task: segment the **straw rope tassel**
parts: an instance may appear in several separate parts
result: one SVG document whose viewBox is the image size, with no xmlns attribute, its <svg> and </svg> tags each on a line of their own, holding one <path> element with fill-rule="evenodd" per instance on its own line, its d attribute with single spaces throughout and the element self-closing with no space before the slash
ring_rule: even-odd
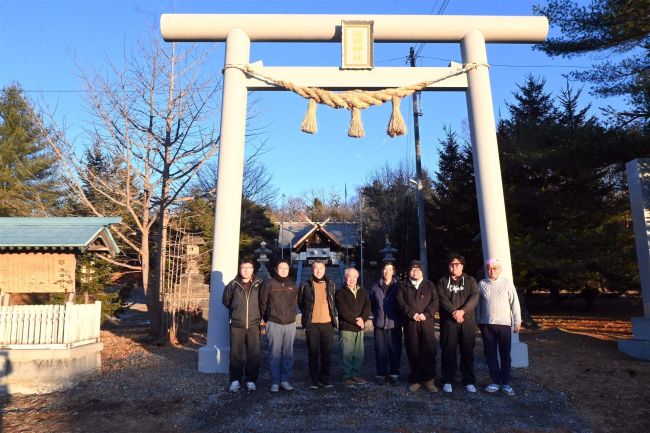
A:
<svg viewBox="0 0 650 433">
<path fill-rule="evenodd" d="M 397 96 L 393 96 L 392 101 L 392 111 L 387 130 L 387 134 L 391 137 L 405 135 L 407 131 L 406 125 L 403 118 L 401 114 L 400 107 L 401 99 Z"/>
<path fill-rule="evenodd" d="M 308 104 L 308 109 L 300 128 L 303 132 L 311 134 L 315 134 L 318 130 L 316 116 L 317 102 L 313 99 L 310 98 Z"/>
<path fill-rule="evenodd" d="M 356 107 L 351 107 L 351 119 L 348 134 L 349 137 L 358 138 L 365 136 L 365 132 L 361 118 L 360 109 Z"/>
</svg>

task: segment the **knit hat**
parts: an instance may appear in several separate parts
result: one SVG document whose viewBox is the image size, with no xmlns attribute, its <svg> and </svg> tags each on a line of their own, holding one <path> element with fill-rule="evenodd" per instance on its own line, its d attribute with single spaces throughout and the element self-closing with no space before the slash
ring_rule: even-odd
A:
<svg viewBox="0 0 650 433">
<path fill-rule="evenodd" d="M 414 260 L 410 262 L 409 267 L 409 271 L 414 268 L 422 269 L 421 262 L 417 260 Z"/>
</svg>

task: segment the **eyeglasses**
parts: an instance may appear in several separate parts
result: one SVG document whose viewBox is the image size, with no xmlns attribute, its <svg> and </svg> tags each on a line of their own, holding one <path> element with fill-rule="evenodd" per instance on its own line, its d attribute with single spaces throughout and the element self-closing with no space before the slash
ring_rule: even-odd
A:
<svg viewBox="0 0 650 433">
<path fill-rule="evenodd" d="M 463 266 L 463 264 L 459 262 L 454 262 L 449 264 L 450 267 Z"/>
</svg>

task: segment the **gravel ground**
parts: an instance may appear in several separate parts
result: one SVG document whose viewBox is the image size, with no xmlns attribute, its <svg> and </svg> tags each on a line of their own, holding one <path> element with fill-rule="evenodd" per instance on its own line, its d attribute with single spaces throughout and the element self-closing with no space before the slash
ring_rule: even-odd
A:
<svg viewBox="0 0 650 433">
<path fill-rule="evenodd" d="M 394 387 L 372 383 L 351 389 L 343 387 L 339 379 L 338 348 L 334 349 L 332 374 L 336 386 L 329 390 L 308 388 L 307 355 L 303 331 L 299 330 L 295 345 L 294 392 L 268 393 L 269 386 L 265 338 L 263 338 L 261 375 L 256 393 L 248 393 L 243 390 L 235 394 L 227 392 L 228 380 L 226 375 L 205 375 L 197 372 L 197 350 L 204 342 L 202 334 L 193 334 L 190 343 L 183 347 L 160 347 L 146 343 L 146 329 L 140 327 L 103 331 L 104 346 L 102 370 L 69 391 L 39 396 L 9 396 L 2 400 L 3 431 L 12 432 L 68 431 L 75 432 L 182 432 L 187 431 L 222 432 L 443 432 L 520 431 L 583 432 L 592 431 L 584 418 L 574 408 L 565 392 L 547 387 L 529 377 L 530 370 L 515 370 L 512 383 L 518 395 L 488 394 L 479 389 L 478 394 L 468 394 L 459 382 L 452 394 L 409 393 L 406 389 L 406 359 L 403 360 L 402 386 Z M 374 363 L 371 334 L 366 334 L 365 378 L 374 378 Z M 477 380 L 481 387 L 489 382 L 481 354 L 480 339 L 477 339 Z"/>
</svg>

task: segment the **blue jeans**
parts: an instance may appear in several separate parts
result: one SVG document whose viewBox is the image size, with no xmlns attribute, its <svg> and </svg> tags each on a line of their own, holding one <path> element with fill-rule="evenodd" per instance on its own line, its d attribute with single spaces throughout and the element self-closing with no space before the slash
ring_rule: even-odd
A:
<svg viewBox="0 0 650 433">
<path fill-rule="evenodd" d="M 374 328 L 374 346 L 377 372 L 377 376 L 389 376 L 387 375 L 399 376 L 400 372 L 401 355 L 402 351 L 402 331 L 401 326 L 393 329 Z"/>
<path fill-rule="evenodd" d="M 269 346 L 269 357 L 271 381 L 272 384 L 277 384 L 288 381 L 292 371 L 293 363 L 293 345 L 296 333 L 296 327 L 295 323 L 285 325 L 281 325 L 273 322 L 267 322 L 267 335 Z"/>
</svg>

